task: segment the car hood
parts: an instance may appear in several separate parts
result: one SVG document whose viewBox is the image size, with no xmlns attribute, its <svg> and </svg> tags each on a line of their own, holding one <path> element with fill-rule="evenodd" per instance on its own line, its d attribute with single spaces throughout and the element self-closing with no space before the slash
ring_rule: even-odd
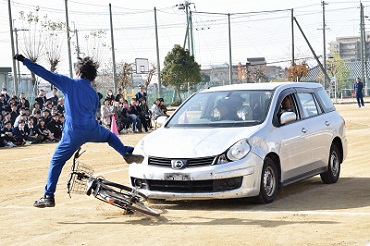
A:
<svg viewBox="0 0 370 246">
<path fill-rule="evenodd" d="M 193 158 L 218 155 L 225 151 L 236 142 L 242 139 L 249 138 L 260 126 L 252 126 L 254 127 L 220 128 L 210 128 L 206 129 L 202 128 L 161 128 L 150 134 L 141 140 L 137 147 L 142 146 L 142 149 L 146 155 L 168 158 Z"/>
</svg>

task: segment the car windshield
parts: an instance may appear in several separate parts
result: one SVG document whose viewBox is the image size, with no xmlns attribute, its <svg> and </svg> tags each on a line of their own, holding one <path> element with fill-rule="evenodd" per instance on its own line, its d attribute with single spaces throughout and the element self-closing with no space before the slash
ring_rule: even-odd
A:
<svg viewBox="0 0 370 246">
<path fill-rule="evenodd" d="M 228 91 L 204 92 L 193 95 L 188 101 L 181 106 L 166 124 L 166 127 L 216 127 L 253 126 L 262 123 L 265 119 L 270 106 L 273 91 L 259 90 L 244 90 L 242 91 Z"/>
</svg>

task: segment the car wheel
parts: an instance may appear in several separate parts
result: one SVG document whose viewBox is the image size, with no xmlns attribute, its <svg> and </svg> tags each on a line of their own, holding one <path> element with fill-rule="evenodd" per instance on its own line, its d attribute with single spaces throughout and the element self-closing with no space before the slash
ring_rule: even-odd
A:
<svg viewBox="0 0 370 246">
<path fill-rule="evenodd" d="M 326 184 L 336 183 L 338 181 L 340 173 L 340 154 L 337 146 L 336 145 L 332 145 L 330 149 L 330 151 L 328 163 L 328 167 L 326 172 L 320 174 L 322 181 Z"/>
<path fill-rule="evenodd" d="M 261 176 L 260 189 L 260 193 L 258 197 L 257 196 L 257 201 L 260 203 L 272 203 L 275 198 L 277 193 L 278 187 L 278 175 L 276 166 L 274 162 L 271 158 L 267 157 L 266 158 L 263 167 Z"/>
</svg>

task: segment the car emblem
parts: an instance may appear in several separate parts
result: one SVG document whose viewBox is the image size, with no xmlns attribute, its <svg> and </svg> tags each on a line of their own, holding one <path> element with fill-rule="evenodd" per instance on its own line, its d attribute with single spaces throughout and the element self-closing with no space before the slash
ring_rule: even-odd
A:
<svg viewBox="0 0 370 246">
<path fill-rule="evenodd" d="M 186 164 L 186 160 L 172 160 L 171 163 L 172 168 L 175 169 L 181 169 L 185 168 Z"/>
</svg>

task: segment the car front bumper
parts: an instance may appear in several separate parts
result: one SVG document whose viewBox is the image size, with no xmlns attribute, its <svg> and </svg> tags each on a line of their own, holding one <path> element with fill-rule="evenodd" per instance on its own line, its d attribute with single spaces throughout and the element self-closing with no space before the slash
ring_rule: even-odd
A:
<svg viewBox="0 0 370 246">
<path fill-rule="evenodd" d="M 211 165 L 207 166 L 187 168 L 179 170 L 166 167 L 151 166 L 144 164 L 136 164 L 130 165 L 129 173 L 132 186 L 142 186 L 140 190 L 150 198 L 156 199 L 177 200 L 193 200 L 216 199 L 223 199 L 255 196 L 259 194 L 260 181 L 261 177 L 261 170 L 263 165 L 263 161 L 259 156 L 249 153 L 246 157 L 241 160 L 225 164 Z M 143 163 L 148 163 L 146 158 Z"/>
</svg>

